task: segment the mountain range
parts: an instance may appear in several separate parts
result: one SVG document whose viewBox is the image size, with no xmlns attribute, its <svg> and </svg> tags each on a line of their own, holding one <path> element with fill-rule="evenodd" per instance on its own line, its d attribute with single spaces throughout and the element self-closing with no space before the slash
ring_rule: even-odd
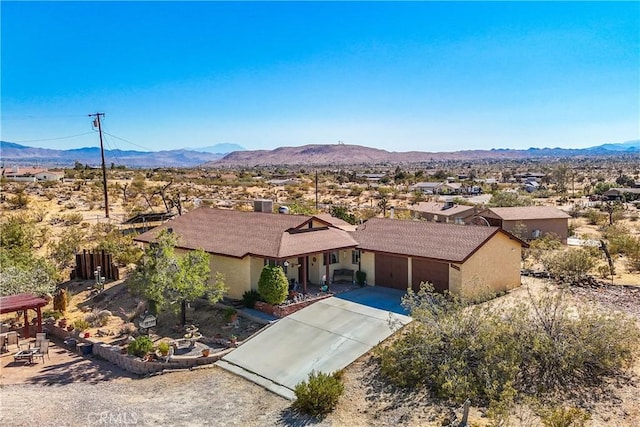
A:
<svg viewBox="0 0 640 427">
<path fill-rule="evenodd" d="M 330 145 L 308 145 L 296 147 L 282 147 L 271 150 L 261 150 L 233 152 L 216 161 L 206 163 L 204 167 L 235 166 L 298 165 L 324 165 L 345 164 L 416 163 L 445 160 L 458 160 L 462 161 L 482 159 L 499 159 L 556 158 L 586 156 L 618 156 L 627 154 L 640 156 L 640 140 L 636 140 L 618 144 L 606 144 L 594 147 L 579 149 L 549 148 L 530 148 L 526 150 L 508 149 L 474 150 L 467 150 L 451 152 L 423 152 L 419 151 L 401 152 L 391 152 L 384 150 L 355 145 L 336 144 Z"/>
<path fill-rule="evenodd" d="M 0 141 L 0 160 L 7 165 L 12 164 L 37 164 L 45 166 L 70 166 L 77 162 L 94 166 L 101 163 L 100 149 L 96 147 L 86 147 L 77 149 L 61 150 L 30 147 L 10 142 Z M 105 150 L 105 163 L 130 167 L 193 167 L 222 158 L 228 151 L 207 152 L 184 149 L 152 152 L 147 152 L 128 150 Z M 211 150 L 225 150 L 227 143 L 220 146 L 204 147 Z M 233 144 L 234 147 L 241 147 Z"/>
<path fill-rule="evenodd" d="M 467 150 L 452 152 L 424 152 L 418 151 L 396 152 L 356 145 L 334 144 L 321 144 L 292 147 L 280 147 L 273 150 L 246 150 L 235 144 L 222 144 L 190 150 L 186 149 L 151 152 L 112 150 L 105 150 L 105 160 L 106 164 L 123 165 L 129 167 L 214 167 L 237 166 L 294 165 L 374 164 L 387 163 L 414 163 L 444 160 L 509 159 L 591 156 L 614 156 L 627 155 L 640 156 L 640 140 L 614 144 L 610 143 L 582 149 L 547 148 L 472 150 Z M 100 165 L 100 148 L 93 147 L 65 150 L 46 149 L 26 146 L 10 142 L 0 141 L 0 160 L 7 166 L 14 164 L 36 164 L 44 166 L 70 166 L 77 162 L 90 165 Z M 225 155 L 223 150 L 236 149 Z"/>
</svg>

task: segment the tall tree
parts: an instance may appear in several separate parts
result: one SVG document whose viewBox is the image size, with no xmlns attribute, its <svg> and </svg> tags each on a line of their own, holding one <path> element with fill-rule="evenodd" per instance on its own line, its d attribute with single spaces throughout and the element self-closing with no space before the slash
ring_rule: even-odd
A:
<svg viewBox="0 0 640 427">
<path fill-rule="evenodd" d="M 164 230 L 157 236 L 155 243 L 148 246 L 130 279 L 132 290 L 136 291 L 155 304 L 158 310 L 170 309 L 175 312 L 181 312 L 181 324 L 186 324 L 186 302 L 208 295 L 210 301 L 215 302 L 220 300 L 227 290 L 222 274 L 217 274 L 214 281 L 210 284 L 211 273 L 209 262 L 209 254 L 201 249 L 190 251 L 183 255 L 178 255 L 175 251 L 178 241 L 178 235 Z"/>
</svg>

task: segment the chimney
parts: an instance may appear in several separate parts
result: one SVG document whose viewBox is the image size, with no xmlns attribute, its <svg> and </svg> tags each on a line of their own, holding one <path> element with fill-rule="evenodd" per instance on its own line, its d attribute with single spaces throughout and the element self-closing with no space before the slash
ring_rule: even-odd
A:
<svg viewBox="0 0 640 427">
<path fill-rule="evenodd" d="M 264 199 L 257 199 L 259 200 L 254 200 L 254 211 L 256 212 L 273 213 L 273 202 L 272 200 Z"/>
<path fill-rule="evenodd" d="M 395 215 L 395 209 L 392 205 L 389 210 L 390 210 L 390 219 L 394 219 Z"/>
</svg>

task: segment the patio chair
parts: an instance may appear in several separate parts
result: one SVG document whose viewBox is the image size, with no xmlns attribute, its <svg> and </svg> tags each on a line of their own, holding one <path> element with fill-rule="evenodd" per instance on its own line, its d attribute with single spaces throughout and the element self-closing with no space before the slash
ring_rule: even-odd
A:
<svg viewBox="0 0 640 427">
<path fill-rule="evenodd" d="M 44 362 L 44 357 L 46 354 L 50 361 L 50 357 L 48 353 L 49 344 L 49 340 L 43 340 L 38 342 L 40 346 L 37 352 L 32 355 L 34 359 L 39 357 L 42 358 L 43 364 Z"/>
<path fill-rule="evenodd" d="M 13 331 L 12 332 L 8 332 L 6 336 L 6 347 L 8 351 L 10 345 L 15 345 L 17 349 L 18 347 L 19 349 L 19 341 L 17 332 Z"/>
<path fill-rule="evenodd" d="M 45 340 L 46 338 L 46 332 L 42 332 L 40 333 L 36 333 L 36 342 L 39 341 Z"/>
</svg>

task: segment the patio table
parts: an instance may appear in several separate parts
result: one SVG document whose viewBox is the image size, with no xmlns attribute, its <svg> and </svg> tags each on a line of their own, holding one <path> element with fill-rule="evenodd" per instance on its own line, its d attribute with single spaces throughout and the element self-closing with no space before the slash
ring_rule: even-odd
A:
<svg viewBox="0 0 640 427">
<path fill-rule="evenodd" d="M 33 356 L 39 352 L 39 348 L 35 347 L 33 348 L 27 349 L 25 350 L 21 350 L 14 355 L 14 361 L 23 360 L 28 360 L 29 364 L 33 364 Z"/>
</svg>

